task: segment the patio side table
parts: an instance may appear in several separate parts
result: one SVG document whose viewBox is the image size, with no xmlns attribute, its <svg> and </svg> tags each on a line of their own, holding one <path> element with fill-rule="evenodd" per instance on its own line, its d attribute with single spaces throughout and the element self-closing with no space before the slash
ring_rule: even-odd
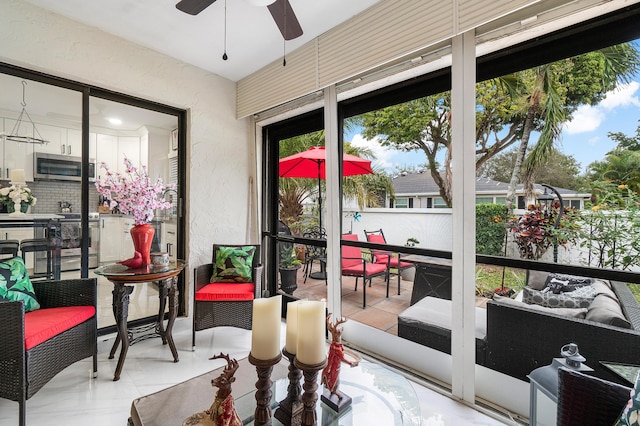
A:
<svg viewBox="0 0 640 426">
<path fill-rule="evenodd" d="M 157 282 L 159 289 L 160 304 L 157 321 L 155 325 L 156 335 L 162 338 L 162 342 L 169 345 L 175 362 L 179 361 L 178 355 L 172 335 L 172 329 L 177 315 L 179 292 L 177 286 L 178 276 L 186 266 L 186 262 L 178 260 L 165 267 L 158 268 L 151 265 L 147 265 L 137 268 L 131 268 L 118 264 L 111 264 L 100 267 L 93 271 L 98 275 L 103 276 L 114 284 L 113 297 L 113 309 L 117 330 L 116 338 L 108 359 L 113 359 L 118 346 L 122 343 L 120 354 L 113 380 L 118 382 L 129 346 L 135 342 L 129 334 L 127 323 L 129 297 L 133 290 L 133 285 L 148 282 Z M 163 322 L 167 296 L 169 300 L 169 316 L 167 325 L 165 330 Z"/>
</svg>

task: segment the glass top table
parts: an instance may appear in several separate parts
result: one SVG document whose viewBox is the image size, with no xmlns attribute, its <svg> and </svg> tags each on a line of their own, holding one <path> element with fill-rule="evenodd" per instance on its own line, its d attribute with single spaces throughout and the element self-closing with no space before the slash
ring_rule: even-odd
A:
<svg viewBox="0 0 640 426">
<path fill-rule="evenodd" d="M 344 363 L 340 370 L 340 381 L 339 390 L 352 399 L 351 406 L 340 413 L 333 410 L 318 398 L 316 405 L 317 424 L 331 426 L 361 426 L 378 425 L 401 426 L 420 426 L 422 420 L 419 400 L 411 383 L 403 376 L 380 364 L 362 360 L 358 366 L 351 368 Z M 254 411 L 256 406 L 254 390 L 234 400 L 236 409 L 244 424 L 252 424 Z M 287 396 L 288 378 L 282 378 L 274 381 L 272 388 L 272 415 L 277 408 L 277 404 Z M 272 416 L 272 425 L 284 425 L 278 419 Z M 322 394 L 323 386 L 319 384 L 317 393 Z"/>
<path fill-rule="evenodd" d="M 177 285 L 178 276 L 186 266 L 186 262 L 177 260 L 166 266 L 158 267 L 151 265 L 147 265 L 136 268 L 129 268 L 120 264 L 113 264 L 105 265 L 95 269 L 93 273 L 104 277 L 114 284 L 113 297 L 113 310 L 116 323 L 117 335 L 108 359 L 113 359 L 118 346 L 122 344 L 113 381 L 119 380 L 129 346 L 137 341 L 153 336 L 161 336 L 163 344 L 169 344 L 175 363 L 179 361 L 178 355 L 172 335 L 172 329 L 177 315 L 179 300 L 179 293 Z M 153 334 L 147 334 L 137 340 L 133 339 L 133 335 L 129 332 L 127 324 L 129 297 L 133 290 L 133 285 L 147 282 L 156 282 L 158 285 L 160 302 L 158 315 Z M 167 299 L 169 303 L 168 323 L 165 329 L 164 324 L 164 315 Z"/>
<path fill-rule="evenodd" d="M 340 390 L 353 399 L 351 406 L 338 414 L 322 402 L 320 396 L 324 388 L 320 384 L 317 389 L 318 399 L 316 404 L 317 424 L 329 426 L 369 426 L 373 425 L 410 426 L 420 426 L 422 422 L 419 400 L 412 385 L 405 377 L 382 365 L 363 359 L 357 367 L 351 368 L 344 363 L 340 371 Z M 211 385 L 211 380 L 219 375 L 223 368 L 211 371 L 150 395 L 133 400 L 129 424 L 135 426 L 149 426 L 180 425 L 192 415 L 210 407 L 217 389 Z M 233 386 L 234 403 L 237 413 L 245 425 L 253 424 L 256 404 L 255 393 L 256 370 L 245 358 L 239 361 L 240 367 L 236 373 L 236 380 Z M 286 362 L 282 361 L 274 367 L 271 403 L 272 425 L 283 425 L 274 415 L 280 401 L 286 397 L 288 383 Z"/>
</svg>

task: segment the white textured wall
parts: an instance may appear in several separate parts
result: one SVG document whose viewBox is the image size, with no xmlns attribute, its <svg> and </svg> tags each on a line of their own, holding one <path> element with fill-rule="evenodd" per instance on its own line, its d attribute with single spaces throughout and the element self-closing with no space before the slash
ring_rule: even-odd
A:
<svg viewBox="0 0 640 426">
<path fill-rule="evenodd" d="M 249 141 L 249 125 L 247 120 L 235 120 L 236 84 L 204 70 L 180 62 L 156 52 L 17 0 L 1 0 L 0 5 L 0 61 L 182 108 L 190 111 L 188 146 L 189 151 L 188 178 L 190 182 L 187 204 L 188 208 L 189 264 L 194 265 L 210 262 L 213 242 L 246 242 L 249 176 L 254 175 L 253 149 Z"/>
</svg>

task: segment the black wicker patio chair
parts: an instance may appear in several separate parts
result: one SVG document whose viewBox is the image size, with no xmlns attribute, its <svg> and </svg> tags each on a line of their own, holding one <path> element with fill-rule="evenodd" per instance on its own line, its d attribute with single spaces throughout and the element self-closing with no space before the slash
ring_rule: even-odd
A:
<svg viewBox="0 0 640 426">
<path fill-rule="evenodd" d="M 630 398 L 630 388 L 573 370 L 562 368 L 558 369 L 558 391 L 557 426 L 571 426 L 575 425 L 588 426 L 613 425 Z"/>
<path fill-rule="evenodd" d="M 260 297 L 262 289 L 262 267 L 260 263 L 260 245 L 225 245 L 213 244 L 213 263 L 205 264 L 194 268 L 194 280 L 195 284 L 193 304 L 194 308 L 193 317 L 192 346 L 195 351 L 195 337 L 196 331 L 223 326 L 237 327 L 249 330 L 252 326 L 253 299 Z M 226 258 L 225 248 L 247 248 L 254 253 L 246 266 L 247 275 L 241 279 L 237 279 L 230 275 L 214 277 L 216 271 L 231 271 L 231 261 Z M 221 282 L 211 282 L 217 280 Z"/>
<path fill-rule="evenodd" d="M 19 425 L 24 426 L 26 419 L 26 402 L 57 374 L 72 364 L 88 357 L 93 357 L 93 377 L 97 377 L 97 289 L 97 280 L 93 278 L 65 280 L 33 282 L 34 293 L 41 308 L 26 314 L 45 315 L 48 308 L 79 307 L 93 307 L 94 315 L 69 329 L 65 330 L 26 350 L 25 333 L 25 304 L 21 301 L 0 301 L 0 322 L 4 327 L 2 342 L 0 346 L 0 397 L 19 402 Z"/>
</svg>

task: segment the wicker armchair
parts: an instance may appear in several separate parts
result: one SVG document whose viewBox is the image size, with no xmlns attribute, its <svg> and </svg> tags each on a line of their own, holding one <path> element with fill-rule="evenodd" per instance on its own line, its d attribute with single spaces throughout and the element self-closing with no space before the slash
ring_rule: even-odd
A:
<svg viewBox="0 0 640 426">
<path fill-rule="evenodd" d="M 558 369 L 558 399 L 557 426 L 568 426 L 573 425 L 588 426 L 613 425 L 620 415 L 629 400 L 631 388 L 578 372 L 578 371 L 562 368 Z"/>
<path fill-rule="evenodd" d="M 195 284 L 193 304 L 194 308 L 193 317 L 192 346 L 195 351 L 195 339 L 196 331 L 222 326 L 228 326 L 241 328 L 249 330 L 252 326 L 253 299 L 261 297 L 262 285 L 262 274 L 263 268 L 260 264 L 259 245 L 237 245 L 244 247 L 254 247 L 255 251 L 253 257 L 251 269 L 252 273 L 251 282 L 253 286 L 252 297 L 237 297 L 232 292 L 228 292 L 229 286 L 239 286 L 237 284 L 212 283 L 211 278 L 214 271 L 215 263 L 201 265 L 194 269 L 194 280 Z M 230 245 L 213 245 L 213 260 L 215 261 L 217 248 Z M 215 297 L 211 297 L 218 287 L 225 287 Z"/>
<path fill-rule="evenodd" d="M 2 343 L 0 347 L 0 397 L 19 402 L 19 422 L 21 426 L 25 424 L 26 400 L 30 398 L 56 375 L 71 364 L 91 356 L 93 357 L 93 375 L 97 378 L 97 322 L 96 315 L 73 327 L 56 335 L 25 351 L 25 311 L 23 302 L 0 302 L 0 322 L 4 328 Z M 74 306 L 90 306 L 97 307 L 97 280 L 92 278 L 67 280 L 33 282 L 34 291 L 40 306 L 39 315 L 47 309 Z"/>
</svg>

